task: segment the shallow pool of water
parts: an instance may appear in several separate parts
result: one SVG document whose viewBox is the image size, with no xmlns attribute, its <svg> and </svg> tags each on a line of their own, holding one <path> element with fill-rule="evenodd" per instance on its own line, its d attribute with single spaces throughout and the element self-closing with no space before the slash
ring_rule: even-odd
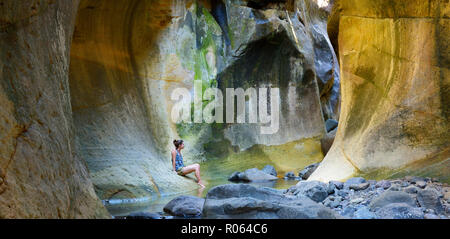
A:
<svg viewBox="0 0 450 239">
<path fill-rule="evenodd" d="M 261 169 L 268 164 L 274 166 L 277 170 L 279 179 L 273 181 L 262 183 L 250 183 L 253 185 L 269 187 L 277 189 L 286 189 L 298 183 L 298 180 L 286 180 L 282 178 L 286 172 L 292 171 L 296 174 L 307 165 L 320 161 L 323 157 L 320 148 L 320 142 L 316 139 L 306 139 L 279 146 L 257 146 L 240 153 L 233 154 L 226 158 L 210 160 L 200 163 L 202 179 L 205 183 L 205 188 L 199 188 L 196 190 L 188 192 L 173 193 L 169 195 L 158 196 L 144 200 L 110 205 L 106 207 L 113 216 L 124 216 L 134 212 L 162 212 L 165 205 L 174 198 L 181 195 L 191 195 L 201 197 L 205 197 L 207 192 L 214 186 L 231 183 L 227 179 L 234 171 L 244 171 L 250 168 L 257 168 Z M 194 181 L 195 176 L 191 174 L 186 177 Z"/>
</svg>

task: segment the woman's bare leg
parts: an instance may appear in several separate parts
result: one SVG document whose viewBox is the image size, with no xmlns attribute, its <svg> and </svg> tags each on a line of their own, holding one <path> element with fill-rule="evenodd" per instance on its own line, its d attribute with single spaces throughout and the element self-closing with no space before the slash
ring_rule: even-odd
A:
<svg viewBox="0 0 450 239">
<path fill-rule="evenodd" d="M 200 171 L 200 165 L 198 164 L 193 164 L 188 166 L 187 165 L 184 169 L 183 167 L 182 173 L 185 175 L 190 173 L 195 172 L 195 175 L 197 179 L 199 185 L 204 187 L 204 186 L 201 180 Z"/>
</svg>

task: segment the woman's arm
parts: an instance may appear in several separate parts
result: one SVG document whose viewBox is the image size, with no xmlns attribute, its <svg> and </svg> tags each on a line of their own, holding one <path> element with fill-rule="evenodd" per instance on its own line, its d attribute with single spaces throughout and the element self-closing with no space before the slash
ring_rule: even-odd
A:
<svg viewBox="0 0 450 239">
<path fill-rule="evenodd" d="M 172 159 L 173 171 L 177 171 L 175 169 L 175 164 L 176 154 L 175 150 L 172 150 L 172 154 L 171 152 L 172 156 Z"/>
</svg>

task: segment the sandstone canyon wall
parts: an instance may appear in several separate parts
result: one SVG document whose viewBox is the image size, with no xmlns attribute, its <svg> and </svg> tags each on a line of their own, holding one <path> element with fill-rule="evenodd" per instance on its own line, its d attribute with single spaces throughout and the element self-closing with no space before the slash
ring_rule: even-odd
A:
<svg viewBox="0 0 450 239">
<path fill-rule="evenodd" d="M 319 139 L 325 134 L 324 118 L 337 118 L 339 101 L 339 70 L 336 57 L 326 32 L 326 11 L 318 8 L 314 1 L 264 1 L 255 8 L 247 1 L 134 1 L 100 1 L 82 0 L 79 7 L 71 51 L 70 74 L 70 89 L 75 129 L 82 158 L 86 161 L 97 193 L 101 199 L 122 199 L 179 193 L 195 189 L 196 185 L 191 179 L 180 178 L 171 171 L 170 151 L 173 138 L 183 138 L 187 144 L 185 162 L 187 164 L 225 155 L 250 148 L 255 145 L 280 145 L 303 139 L 312 139 L 320 151 Z M 260 87 L 269 82 L 282 89 L 283 121 L 280 125 L 280 132 L 273 137 L 269 136 L 263 137 L 248 124 L 213 125 L 209 124 L 176 124 L 171 121 L 171 113 L 174 102 L 171 98 L 172 91 L 181 86 L 193 92 L 194 80 L 202 81 L 202 87 Z M 263 44 L 259 50 L 248 50 L 256 44 Z M 238 82 L 253 82 L 256 84 L 242 84 Z"/>
<path fill-rule="evenodd" d="M 109 217 L 108 213 L 96 196 L 86 165 L 77 152 L 70 100 L 68 72 L 69 72 L 69 54 L 78 1 L 11 1 L 0 1 L 0 177 L 0 218 L 88 218 Z"/>
<path fill-rule="evenodd" d="M 334 144 L 318 169 L 311 177 L 312 180 L 341 180 L 357 174 L 365 174 L 371 177 L 383 178 L 408 174 L 437 177 L 448 182 L 450 169 L 449 154 L 449 86 L 450 82 L 449 67 L 450 51 L 448 41 L 450 36 L 449 23 L 450 5 L 448 0 L 421 1 L 357 0 L 337 1 L 328 27 L 333 41 L 338 44 L 341 73 L 342 104 L 339 126 Z"/>
<path fill-rule="evenodd" d="M 449 0 L 420 1 L 356 0 L 335 1 L 328 27 L 331 39 L 327 35 L 327 19 L 331 7 L 320 8 L 315 0 L 230 0 L 174 1 L 142 0 L 20 1 L 0 0 L 0 218 L 22 217 L 67 218 L 109 217 L 99 199 L 118 199 L 148 197 L 195 190 L 196 185 L 191 179 L 179 177 L 171 171 L 170 153 L 173 139 L 181 137 L 187 141 L 186 164 L 221 157 L 259 146 L 278 147 L 281 160 L 301 160 L 285 159 L 287 147 L 302 148 L 306 139 L 314 148 L 325 133 L 324 119 L 340 119 L 335 142 L 312 178 L 321 180 L 344 179 L 356 174 L 365 174 L 371 177 L 390 177 L 407 173 L 438 177 L 449 182 L 448 140 L 449 30 Z M 194 79 L 202 82 L 202 87 L 261 87 L 269 85 L 280 88 L 282 105 L 280 132 L 272 137 L 258 134 L 254 124 L 176 124 L 171 122 L 172 90 L 182 86 L 192 91 Z M 340 71 L 333 45 L 339 48 Z"/>
</svg>

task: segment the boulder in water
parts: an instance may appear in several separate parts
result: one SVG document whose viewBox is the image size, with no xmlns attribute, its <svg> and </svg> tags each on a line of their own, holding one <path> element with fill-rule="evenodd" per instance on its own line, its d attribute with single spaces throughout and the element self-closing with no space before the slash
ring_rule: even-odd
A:
<svg viewBox="0 0 450 239">
<path fill-rule="evenodd" d="M 230 184 L 213 187 L 207 194 L 206 199 L 203 209 L 203 218 L 214 219 L 292 219 L 333 219 L 339 217 L 339 215 L 321 204 L 317 203 L 302 195 L 297 196 L 285 195 L 282 191 L 270 188 L 262 187 L 257 187 L 247 184 Z"/>
<path fill-rule="evenodd" d="M 320 163 L 316 163 L 309 165 L 304 168 L 304 169 L 300 171 L 298 175 L 300 178 L 305 180 L 308 179 L 311 174 L 316 170 Z"/>
<path fill-rule="evenodd" d="M 185 217 L 185 218 L 202 216 L 201 215 L 205 199 L 193 196 L 179 196 L 170 201 L 169 203 L 165 205 L 164 209 L 164 212 L 168 213 L 174 216 Z"/>
<path fill-rule="evenodd" d="M 275 168 L 271 165 L 267 165 L 261 170 L 264 172 L 273 176 L 277 177 L 277 173 Z"/>
</svg>

